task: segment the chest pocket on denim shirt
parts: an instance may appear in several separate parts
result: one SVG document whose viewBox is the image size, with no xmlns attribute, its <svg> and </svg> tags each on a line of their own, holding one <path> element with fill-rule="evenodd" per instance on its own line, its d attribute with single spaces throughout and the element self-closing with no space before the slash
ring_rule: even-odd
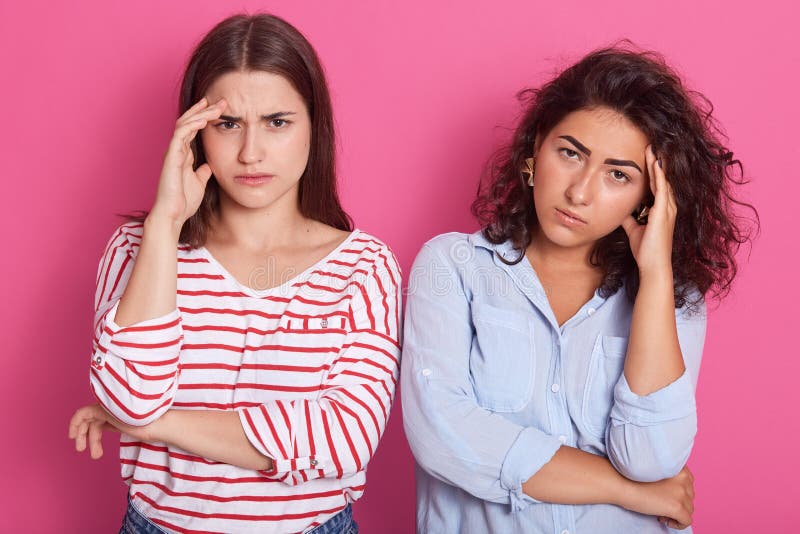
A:
<svg viewBox="0 0 800 534">
<path fill-rule="evenodd" d="M 470 371 L 477 400 L 480 406 L 495 412 L 512 412 L 519 411 L 529 402 L 532 392 L 534 373 L 534 347 L 531 323 L 533 319 L 525 314 L 485 305 L 473 306 L 472 315 L 475 333 L 470 359 Z"/>
<path fill-rule="evenodd" d="M 582 415 L 587 430 L 597 437 L 603 438 L 613 402 L 614 389 L 623 371 L 628 342 L 628 338 L 599 335 L 596 341 L 592 352 L 582 404 Z"/>
</svg>

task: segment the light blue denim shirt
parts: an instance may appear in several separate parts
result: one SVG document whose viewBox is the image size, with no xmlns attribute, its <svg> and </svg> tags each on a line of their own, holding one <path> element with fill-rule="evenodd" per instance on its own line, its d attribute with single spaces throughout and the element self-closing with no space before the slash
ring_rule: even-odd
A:
<svg viewBox="0 0 800 534">
<path fill-rule="evenodd" d="M 705 307 L 691 314 L 686 309 L 676 310 L 679 340 L 687 371 L 678 380 L 647 396 L 635 395 L 622 375 L 633 308 L 623 289 L 606 299 L 596 294 L 571 318 L 559 327 L 541 284 L 527 258 L 514 265 L 505 265 L 497 255 L 513 261 L 518 255 L 509 242 L 494 246 L 479 234 L 448 233 L 425 243 L 413 266 L 409 281 L 401 378 L 404 428 L 417 463 L 417 531 L 423 533 L 514 533 L 581 534 L 669 532 L 655 517 L 641 515 L 613 505 L 558 505 L 540 502 L 525 495 L 520 486 L 548 462 L 562 444 L 608 457 L 620 473 L 636 481 L 655 481 L 676 475 L 688 460 L 696 430 L 695 390 L 705 333 Z"/>
</svg>

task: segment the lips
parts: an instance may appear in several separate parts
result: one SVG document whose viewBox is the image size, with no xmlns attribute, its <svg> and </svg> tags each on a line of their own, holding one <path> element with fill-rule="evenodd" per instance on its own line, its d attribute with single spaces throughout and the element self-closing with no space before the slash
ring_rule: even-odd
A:
<svg viewBox="0 0 800 534">
<path fill-rule="evenodd" d="M 587 224 L 587 222 L 575 213 L 565 209 L 556 208 L 557 214 L 566 222 L 574 224 Z"/>
<path fill-rule="evenodd" d="M 249 174 L 245 175 L 239 175 L 234 178 L 234 181 L 246 185 L 259 185 L 267 182 L 273 178 L 273 175 L 267 174 Z"/>
</svg>

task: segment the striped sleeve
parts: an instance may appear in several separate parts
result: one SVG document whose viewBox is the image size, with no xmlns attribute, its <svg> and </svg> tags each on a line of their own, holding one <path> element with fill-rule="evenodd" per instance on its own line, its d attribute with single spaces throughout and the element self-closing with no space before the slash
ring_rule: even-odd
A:
<svg viewBox="0 0 800 534">
<path fill-rule="evenodd" d="M 117 325 L 114 320 L 119 302 L 131 274 L 142 235 L 142 224 L 126 223 L 117 230 L 109 242 L 99 266 L 95 299 L 93 350 L 90 368 L 90 385 L 96 398 L 110 414 L 126 424 L 142 426 L 154 421 L 168 409 L 177 390 L 178 358 L 182 340 L 181 318 L 177 309 L 166 315 L 124 327 Z"/>
<path fill-rule="evenodd" d="M 261 453 L 273 460 L 273 469 L 263 475 L 293 485 L 321 477 L 346 478 L 364 470 L 375 451 L 388 419 L 399 371 L 401 318 L 400 272 L 394 257 L 385 244 L 377 255 L 371 270 L 364 278 L 351 302 L 350 311 L 350 326 L 346 339 L 323 384 L 323 392 L 318 399 L 278 400 L 240 411 L 241 420 L 248 439 Z"/>
</svg>

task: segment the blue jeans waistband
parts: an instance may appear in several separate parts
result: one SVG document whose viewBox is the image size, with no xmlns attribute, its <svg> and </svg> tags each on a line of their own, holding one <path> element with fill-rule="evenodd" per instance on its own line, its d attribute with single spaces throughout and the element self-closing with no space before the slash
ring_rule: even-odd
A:
<svg viewBox="0 0 800 534">
<path fill-rule="evenodd" d="M 164 534 L 165 531 L 160 528 L 146 517 L 135 507 L 131 501 L 130 495 L 128 495 L 128 506 L 120 529 L 119 534 Z M 308 534 L 358 534 L 358 526 L 352 517 L 352 507 L 349 503 L 344 509 L 332 517 L 324 523 L 312 529 Z"/>
</svg>

